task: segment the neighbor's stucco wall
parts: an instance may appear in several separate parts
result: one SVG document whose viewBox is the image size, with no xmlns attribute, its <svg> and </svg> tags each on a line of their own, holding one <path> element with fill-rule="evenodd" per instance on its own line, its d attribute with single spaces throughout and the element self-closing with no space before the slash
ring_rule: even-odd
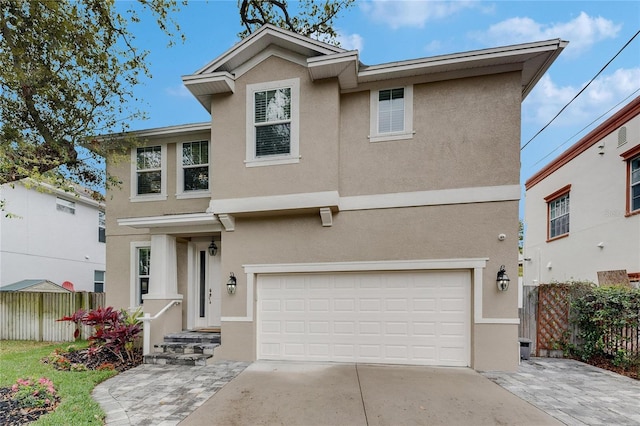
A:
<svg viewBox="0 0 640 426">
<path fill-rule="evenodd" d="M 105 271 L 105 256 L 106 244 L 98 242 L 98 205 L 86 203 L 72 195 L 61 195 L 51 192 L 40 192 L 17 183 L 13 188 L 7 185 L 2 186 L 0 198 L 6 201 L 6 211 L 12 213 L 15 217 L 0 216 L 0 285 L 8 285 L 24 279 L 45 279 L 61 285 L 65 281 L 73 282 L 75 291 L 94 291 L 94 271 Z M 75 202 L 75 214 L 58 211 L 56 207 L 57 196 Z"/>
<path fill-rule="evenodd" d="M 640 144 L 640 115 L 625 124 L 627 131 L 627 143 L 618 147 L 618 131 L 613 132 L 549 176 L 526 191 L 525 206 L 526 230 L 524 252 L 524 285 L 533 285 L 555 281 L 562 282 L 569 280 L 588 280 L 597 283 L 597 271 L 625 269 L 629 272 L 640 272 L 640 215 L 625 217 L 627 178 L 627 167 L 620 154 Z M 547 205 L 544 198 L 570 183 L 570 231 L 568 237 L 547 242 Z M 598 247 L 599 242 L 603 244 L 603 248 Z"/>
</svg>

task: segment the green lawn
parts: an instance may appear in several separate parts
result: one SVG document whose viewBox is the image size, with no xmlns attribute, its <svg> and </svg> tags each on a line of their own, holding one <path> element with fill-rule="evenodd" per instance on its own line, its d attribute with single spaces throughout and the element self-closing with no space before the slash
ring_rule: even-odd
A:
<svg viewBox="0 0 640 426">
<path fill-rule="evenodd" d="M 117 374 L 115 371 L 84 371 L 80 372 L 55 370 L 52 366 L 42 363 L 41 359 L 52 353 L 57 347 L 64 351 L 72 345 L 78 348 L 86 347 L 87 342 L 73 343 L 57 343 L 25 341 L 10 341 L 2 340 L 0 344 L 0 387 L 10 387 L 19 378 L 35 378 L 46 377 L 52 380 L 61 400 L 60 404 L 53 413 L 43 416 L 36 422 L 32 423 L 34 426 L 51 425 L 102 425 L 105 414 L 98 404 L 91 398 L 91 392 L 97 384 Z"/>
</svg>

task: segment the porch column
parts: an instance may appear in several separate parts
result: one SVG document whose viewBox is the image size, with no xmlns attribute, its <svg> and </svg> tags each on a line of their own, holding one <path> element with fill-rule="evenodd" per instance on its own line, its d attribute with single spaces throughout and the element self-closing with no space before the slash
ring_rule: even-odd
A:
<svg viewBox="0 0 640 426">
<path fill-rule="evenodd" d="M 177 267 L 176 238 L 168 235 L 151 235 L 151 259 L 149 285 L 149 293 L 143 296 L 143 300 L 154 299 L 170 300 L 177 299 L 182 299 L 182 295 L 178 294 L 177 281 Z"/>
</svg>

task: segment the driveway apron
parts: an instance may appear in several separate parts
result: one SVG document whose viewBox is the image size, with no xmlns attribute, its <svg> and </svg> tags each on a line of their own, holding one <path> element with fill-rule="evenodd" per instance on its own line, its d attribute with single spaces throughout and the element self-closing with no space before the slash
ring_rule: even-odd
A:
<svg viewBox="0 0 640 426">
<path fill-rule="evenodd" d="M 261 361 L 251 365 L 179 424 L 183 426 L 212 425 L 412 425 L 553 425 L 562 423 L 474 371 L 466 368 L 436 368 L 409 366 L 267 362 Z"/>
</svg>

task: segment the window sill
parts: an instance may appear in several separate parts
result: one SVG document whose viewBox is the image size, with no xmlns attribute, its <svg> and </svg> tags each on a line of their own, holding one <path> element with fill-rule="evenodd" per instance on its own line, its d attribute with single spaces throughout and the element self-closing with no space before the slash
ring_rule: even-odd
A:
<svg viewBox="0 0 640 426">
<path fill-rule="evenodd" d="M 211 196 L 211 192 L 209 191 L 192 191 L 188 192 L 178 193 L 175 195 L 176 199 L 185 199 L 204 198 L 210 198 Z"/>
<path fill-rule="evenodd" d="M 245 160 L 245 167 L 255 167 L 277 165 L 288 164 L 292 164 L 299 163 L 301 156 L 288 156 L 284 157 L 271 157 L 248 160 Z"/>
<path fill-rule="evenodd" d="M 155 195 L 139 195 L 131 197 L 130 198 L 130 202 L 139 202 L 158 201 L 163 201 L 167 200 L 167 195 L 165 194 L 157 194 Z"/>
<path fill-rule="evenodd" d="M 379 142 L 392 141 L 401 140 L 412 139 L 416 131 L 411 131 L 409 132 L 396 133 L 382 134 L 372 135 L 368 136 L 370 142 Z"/>
<path fill-rule="evenodd" d="M 634 210 L 636 211 L 627 212 L 625 215 L 625 217 L 629 217 L 637 215 L 640 215 L 640 210 Z"/>
<path fill-rule="evenodd" d="M 550 238 L 546 240 L 547 243 L 551 242 L 564 238 L 568 237 L 571 234 L 567 233 L 565 234 L 564 234 Z"/>
</svg>

